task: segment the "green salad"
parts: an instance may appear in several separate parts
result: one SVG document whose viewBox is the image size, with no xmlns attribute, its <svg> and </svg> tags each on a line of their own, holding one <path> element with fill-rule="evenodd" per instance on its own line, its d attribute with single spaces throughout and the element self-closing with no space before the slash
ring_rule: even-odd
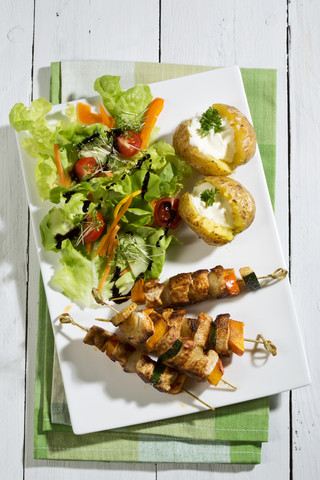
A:
<svg viewBox="0 0 320 480">
<path fill-rule="evenodd" d="M 106 75 L 96 80 L 95 88 L 102 97 L 99 114 L 91 111 L 91 107 L 81 103 L 67 105 L 63 120 L 52 124 L 45 117 L 51 112 L 52 104 L 43 98 L 33 101 L 29 109 L 19 102 L 12 109 L 9 117 L 11 125 L 18 131 L 25 131 L 29 133 L 22 141 L 22 146 L 29 155 L 37 160 L 35 167 L 36 183 L 41 200 L 52 202 L 52 207 L 42 220 L 40 227 L 42 243 L 45 250 L 57 252 L 60 256 L 61 269 L 55 273 L 52 281 L 69 299 L 84 305 L 92 304 L 91 288 L 98 288 L 105 299 L 118 298 L 129 293 L 138 278 L 158 278 L 163 267 L 166 251 L 170 244 L 179 242 L 170 232 L 179 224 L 177 195 L 182 187 L 182 180 L 191 174 L 191 168 L 176 156 L 173 147 L 163 141 L 156 142 L 157 129 L 155 122 L 163 106 L 163 99 L 153 98 L 148 85 L 138 85 L 126 91 L 121 90 L 120 77 Z"/>
</svg>

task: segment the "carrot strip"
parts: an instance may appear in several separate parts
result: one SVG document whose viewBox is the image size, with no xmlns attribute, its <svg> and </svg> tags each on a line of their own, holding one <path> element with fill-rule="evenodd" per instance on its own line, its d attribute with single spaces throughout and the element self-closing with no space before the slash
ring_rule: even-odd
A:
<svg viewBox="0 0 320 480">
<path fill-rule="evenodd" d="M 126 197 L 120 201 L 115 210 L 114 215 L 114 219 L 111 225 L 106 233 L 102 239 L 102 240 L 98 248 L 93 257 L 94 258 L 99 254 L 101 254 L 101 252 L 106 244 L 114 228 L 118 223 L 129 207 L 133 198 L 140 193 L 141 193 L 141 190 L 139 190 Z M 123 206 L 123 207 L 120 212 L 119 211 L 122 206 Z M 125 202 L 124 207 L 123 205 L 124 201 Z"/>
<path fill-rule="evenodd" d="M 58 144 L 54 144 L 54 157 L 57 170 L 59 178 L 61 185 L 66 187 L 69 188 L 70 186 L 70 179 L 69 175 L 65 175 L 64 171 L 62 167 L 60 153 L 59 146 Z"/>
<path fill-rule="evenodd" d="M 101 291 L 105 282 L 110 271 L 111 266 L 111 262 L 112 258 L 110 256 L 107 262 L 107 265 L 102 278 L 99 284 L 98 289 L 101 293 Z"/>
<path fill-rule="evenodd" d="M 86 244 L 87 250 L 87 252 L 90 256 L 92 249 L 93 243 L 91 242 L 87 242 Z"/>
<path fill-rule="evenodd" d="M 106 255 L 108 251 L 109 245 L 112 244 L 112 240 L 118 232 L 120 228 L 120 226 L 118 225 L 116 225 L 110 234 L 109 239 L 110 241 L 105 243 L 104 247 L 102 248 L 100 252 L 100 256 L 102 257 L 106 256 Z M 111 237 L 111 241 L 110 239 Z"/>
<path fill-rule="evenodd" d="M 144 119 L 144 124 L 141 131 L 139 135 L 141 136 L 142 142 L 141 149 L 147 148 L 148 142 L 153 128 L 156 122 L 158 117 L 162 110 L 164 105 L 164 100 L 157 97 L 151 102 L 145 114 Z"/>
<path fill-rule="evenodd" d="M 120 213 L 114 220 L 106 233 L 102 239 L 102 240 L 98 248 L 93 257 L 94 259 L 98 254 L 100 255 L 106 244 L 114 228 L 120 220 L 129 206 L 131 202 L 131 199 L 129 198 Z"/>
<path fill-rule="evenodd" d="M 113 258 L 115 250 L 116 250 L 118 242 L 117 239 L 114 238 L 112 243 L 109 244 L 108 252 L 107 252 L 109 256 L 108 257 L 106 268 L 104 272 L 103 276 L 99 284 L 98 289 L 101 293 L 101 291 L 106 280 L 110 271 L 111 266 L 111 262 Z"/>
<path fill-rule="evenodd" d="M 107 127 L 111 129 L 114 125 L 115 122 L 114 121 L 113 117 L 109 116 L 108 116 L 103 107 L 101 103 L 99 103 L 100 115 L 101 115 L 102 123 L 107 126 Z"/>
<path fill-rule="evenodd" d="M 129 272 L 130 272 L 131 268 L 132 267 L 128 267 L 126 268 L 120 272 L 120 276 L 119 274 L 120 277 L 124 275 Z"/>
<path fill-rule="evenodd" d="M 103 123 L 102 120 L 102 116 L 99 114 L 93 113 L 90 106 L 79 101 L 77 106 L 78 112 L 78 117 L 80 122 L 88 125 L 98 123 Z"/>
<path fill-rule="evenodd" d="M 114 218 L 116 218 L 121 207 L 131 196 L 131 199 L 140 194 L 141 192 L 141 190 L 137 190 L 137 191 L 129 195 L 121 200 L 116 207 L 114 213 Z"/>
</svg>

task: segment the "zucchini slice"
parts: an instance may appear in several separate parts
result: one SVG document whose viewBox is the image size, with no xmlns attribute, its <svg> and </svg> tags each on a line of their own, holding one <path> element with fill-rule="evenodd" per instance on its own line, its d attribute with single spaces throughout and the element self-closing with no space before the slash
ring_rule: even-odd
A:
<svg viewBox="0 0 320 480">
<path fill-rule="evenodd" d="M 246 289 L 250 291 L 251 290 L 256 290 L 260 288 L 261 287 L 257 277 L 254 271 L 249 267 L 244 267 L 239 269 L 239 271 L 242 278 L 245 284 Z"/>
<path fill-rule="evenodd" d="M 168 361 L 167 360 L 176 356 L 179 352 L 182 346 L 182 341 L 178 339 L 178 340 L 175 341 L 171 348 L 158 358 L 162 362 Z"/>
<path fill-rule="evenodd" d="M 215 323 L 213 321 L 210 328 L 210 330 L 208 343 L 208 347 L 209 349 L 213 349 L 215 348 L 216 340 L 216 332 L 217 328 Z"/>
<path fill-rule="evenodd" d="M 161 376 L 164 372 L 166 368 L 166 367 L 159 359 L 156 364 L 151 379 L 151 383 L 153 384 L 157 384 L 159 381 Z"/>
</svg>

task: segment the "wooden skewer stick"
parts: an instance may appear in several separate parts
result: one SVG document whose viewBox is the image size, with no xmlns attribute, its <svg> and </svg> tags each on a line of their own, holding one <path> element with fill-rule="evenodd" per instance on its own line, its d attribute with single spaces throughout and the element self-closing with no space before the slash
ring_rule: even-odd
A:
<svg viewBox="0 0 320 480">
<path fill-rule="evenodd" d="M 111 301 L 123 300 L 127 300 L 131 298 L 131 295 L 125 295 L 127 296 L 115 297 L 110 298 Z"/>
<path fill-rule="evenodd" d="M 237 390 L 237 387 L 236 387 L 228 382 L 222 379 L 220 381 L 224 383 L 229 386 L 235 390 Z"/>
<path fill-rule="evenodd" d="M 244 338 L 244 341 L 246 341 L 254 343 L 263 344 L 265 349 L 274 356 L 278 355 L 277 354 L 277 349 L 275 345 L 269 340 L 266 340 L 261 333 L 256 336 L 262 340 L 258 340 L 248 339 Z"/>
<path fill-rule="evenodd" d="M 60 321 L 60 323 L 65 324 L 72 324 L 78 327 L 87 332 L 88 332 L 88 329 L 75 322 L 72 318 L 68 313 L 63 313 L 65 314 L 62 314 L 58 317 Z"/>
<path fill-rule="evenodd" d="M 256 277 L 259 279 L 272 278 L 272 279 L 281 280 L 285 278 L 287 276 L 288 272 L 287 270 L 282 268 L 278 268 L 271 274 L 264 276 L 260 277 Z"/>
<path fill-rule="evenodd" d="M 211 406 L 192 393 L 186 389 L 182 387 L 182 389 L 180 389 L 195 399 L 199 402 L 201 403 L 213 411 L 215 410 L 215 408 Z"/>
<path fill-rule="evenodd" d="M 118 310 L 111 305 L 104 301 L 99 290 L 95 288 L 93 288 L 92 291 L 92 295 L 95 300 L 98 304 L 107 306 L 112 310 L 118 314 L 120 313 Z"/>
</svg>

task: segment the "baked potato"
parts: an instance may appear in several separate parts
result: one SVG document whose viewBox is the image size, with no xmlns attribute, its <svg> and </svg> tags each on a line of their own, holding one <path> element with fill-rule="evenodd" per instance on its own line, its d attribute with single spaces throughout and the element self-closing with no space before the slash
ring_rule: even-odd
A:
<svg viewBox="0 0 320 480">
<path fill-rule="evenodd" d="M 187 192 L 181 198 L 179 204 L 179 214 L 183 219 L 207 244 L 215 246 L 220 246 L 230 242 L 234 239 L 235 235 L 248 228 L 254 220 L 255 212 L 255 203 L 253 198 L 247 189 L 237 181 L 231 178 L 222 176 L 212 176 L 204 178 L 195 184 L 192 194 Z"/>
<path fill-rule="evenodd" d="M 256 135 L 253 127 L 246 117 L 235 107 L 222 104 L 214 104 L 202 115 L 198 114 L 192 119 L 182 122 L 177 128 L 174 134 L 173 143 L 176 153 L 179 156 L 204 175 L 230 175 L 237 166 L 247 163 L 253 156 L 256 150 Z M 211 109 L 216 110 L 221 120 L 217 119 L 220 123 L 216 133 L 216 127 L 212 127 L 206 135 L 200 134 L 201 126 L 200 120 Z"/>
</svg>

